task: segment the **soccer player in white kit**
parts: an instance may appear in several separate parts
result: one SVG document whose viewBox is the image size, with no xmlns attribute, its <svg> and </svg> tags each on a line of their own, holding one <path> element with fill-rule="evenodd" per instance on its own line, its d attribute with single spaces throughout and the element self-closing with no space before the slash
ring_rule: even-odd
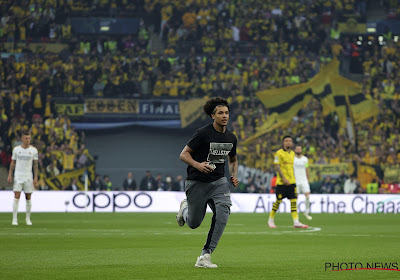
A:
<svg viewBox="0 0 400 280">
<path fill-rule="evenodd" d="M 310 193 L 309 176 L 308 165 L 308 158 L 302 154 L 302 146 L 298 145 L 297 144 L 295 148 L 294 169 L 294 173 L 296 181 L 296 186 L 299 194 L 305 194 L 306 200 L 306 209 L 304 213 L 305 217 L 309 220 L 312 220 L 312 218 L 309 214 L 310 208 L 310 203 L 309 199 Z"/>
<path fill-rule="evenodd" d="M 24 132 L 22 138 L 22 144 L 13 148 L 12 159 L 7 182 L 12 183 L 12 176 L 14 171 L 14 179 L 13 190 L 15 194 L 13 206 L 13 216 L 12 225 L 18 225 L 17 215 L 21 191 L 24 191 L 26 199 L 26 225 L 32 225 L 30 218 L 32 204 L 31 201 L 31 195 L 38 181 L 38 150 L 34 147 L 30 145 L 31 137 L 29 132 Z M 33 175 L 32 172 L 32 166 L 33 168 Z"/>
</svg>

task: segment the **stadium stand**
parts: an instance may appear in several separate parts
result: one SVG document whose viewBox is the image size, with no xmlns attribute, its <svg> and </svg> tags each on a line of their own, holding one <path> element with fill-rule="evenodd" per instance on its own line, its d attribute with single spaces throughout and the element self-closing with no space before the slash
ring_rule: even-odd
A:
<svg viewBox="0 0 400 280">
<path fill-rule="evenodd" d="M 360 20 L 365 19 L 368 1 L 339 0 L 333 1 L 284 1 L 277 6 L 275 1 L 256 0 L 242 1 L 189 0 L 170 1 L 162 0 L 128 1 L 124 0 L 80 1 L 54 1 L 3 1 L 0 28 L 0 51 L 7 54 L 0 61 L 1 85 L 1 137 L 4 143 L 2 158 L 3 164 L 8 165 L 11 148 L 19 141 L 18 130 L 30 129 L 42 156 L 40 160 L 42 177 L 77 168 L 93 161 L 84 145 L 84 133 L 77 133 L 71 125 L 68 116 L 56 116 L 52 97 L 97 97 L 163 99 L 188 99 L 207 96 L 223 96 L 231 102 L 232 116 L 232 129 L 241 141 L 254 134 L 271 115 L 255 94 L 261 90 L 279 88 L 308 81 L 318 73 L 321 68 L 335 58 L 341 61 L 341 74 L 361 73 L 364 96 L 379 105 L 379 115 L 356 125 L 358 146 L 356 150 L 347 133 L 339 128 L 338 116 L 334 113 L 324 117 L 320 103 L 312 99 L 283 130 L 295 136 L 296 142 L 302 144 L 311 163 L 324 164 L 354 162 L 371 165 L 394 164 L 400 162 L 400 79 L 398 70 L 400 46 L 389 33 L 385 45 L 380 45 L 377 40 L 357 35 L 342 35 L 336 23 L 343 18 L 354 17 Z M 80 16 L 125 18 L 132 17 L 141 18 L 137 35 L 76 35 L 72 27 L 71 18 Z M 239 160 L 248 166 L 273 173 L 273 153 L 280 145 L 281 127 L 254 141 L 254 145 L 240 147 Z M 395 18 L 400 9 L 396 1 L 382 1 L 389 15 Z M 153 36 L 160 36 L 163 53 L 152 52 Z M 33 49 L 29 45 L 41 42 L 41 47 Z M 55 51 L 54 45 L 65 46 Z M 344 188 L 334 188 L 339 193 Z"/>
</svg>

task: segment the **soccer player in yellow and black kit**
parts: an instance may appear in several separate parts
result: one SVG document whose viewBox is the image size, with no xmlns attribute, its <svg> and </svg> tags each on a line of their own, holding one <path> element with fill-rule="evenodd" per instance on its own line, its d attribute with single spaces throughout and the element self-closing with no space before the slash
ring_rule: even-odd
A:
<svg viewBox="0 0 400 280">
<path fill-rule="evenodd" d="M 271 228 L 276 228 L 274 221 L 275 215 L 283 198 L 288 198 L 291 203 L 291 212 L 295 228 L 307 228 L 308 226 L 301 223 L 299 221 L 297 210 L 297 192 L 293 166 L 294 162 L 295 153 L 291 150 L 293 143 L 292 136 L 284 136 L 282 142 L 283 140 L 283 148 L 277 151 L 275 155 L 274 162 L 275 168 L 277 172 L 276 202 L 273 205 L 272 210 L 269 217 L 268 226 Z"/>
</svg>

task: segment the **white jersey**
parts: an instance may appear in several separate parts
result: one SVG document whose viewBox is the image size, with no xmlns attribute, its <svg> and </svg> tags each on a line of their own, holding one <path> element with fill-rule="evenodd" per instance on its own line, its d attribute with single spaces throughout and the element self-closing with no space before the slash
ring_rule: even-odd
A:
<svg viewBox="0 0 400 280">
<path fill-rule="evenodd" d="M 33 160 L 38 160 L 38 152 L 36 148 L 32 146 L 27 147 L 29 148 L 24 148 L 21 146 L 16 146 L 13 150 L 12 156 L 12 160 L 15 160 L 16 162 L 14 177 L 17 178 L 24 178 L 28 179 L 29 178 L 33 179 L 33 175 L 32 170 Z"/>
<path fill-rule="evenodd" d="M 294 162 L 294 173 L 297 185 L 299 183 L 308 182 L 306 171 L 306 169 L 308 166 L 308 158 L 305 156 L 301 156 L 303 157 L 299 158 L 296 156 L 295 155 Z"/>
</svg>

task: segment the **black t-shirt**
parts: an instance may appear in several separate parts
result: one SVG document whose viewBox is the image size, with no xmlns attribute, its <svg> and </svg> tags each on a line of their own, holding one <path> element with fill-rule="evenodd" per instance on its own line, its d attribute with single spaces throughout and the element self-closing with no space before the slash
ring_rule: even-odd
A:
<svg viewBox="0 0 400 280">
<path fill-rule="evenodd" d="M 234 157 L 236 154 L 237 138 L 233 133 L 227 130 L 223 133 L 216 131 L 212 124 L 209 124 L 197 130 L 188 143 L 187 146 L 191 148 L 193 152 L 191 155 L 193 159 L 199 162 L 209 161 L 215 164 L 216 168 L 211 173 L 207 174 L 202 173 L 192 166 L 188 166 L 187 171 L 187 180 L 196 180 L 204 182 L 212 182 L 224 177 L 226 156 Z"/>
</svg>

